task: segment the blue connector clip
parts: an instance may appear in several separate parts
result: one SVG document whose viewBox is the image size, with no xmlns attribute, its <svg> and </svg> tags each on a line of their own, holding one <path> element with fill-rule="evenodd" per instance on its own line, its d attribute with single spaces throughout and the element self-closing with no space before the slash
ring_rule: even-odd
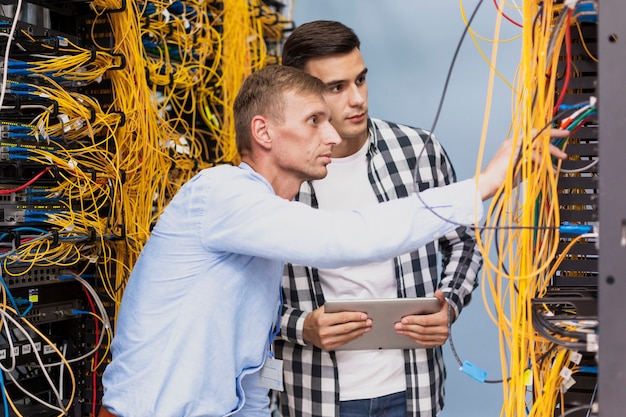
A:
<svg viewBox="0 0 626 417">
<path fill-rule="evenodd" d="M 559 228 L 559 232 L 563 234 L 571 234 L 580 235 L 593 232 L 593 226 L 589 225 L 580 225 L 572 224 L 568 222 L 564 222 Z"/>
<path fill-rule="evenodd" d="M 468 375 L 479 382 L 484 383 L 487 376 L 487 372 L 467 361 L 466 360 L 461 368 L 461 371 Z"/>
</svg>

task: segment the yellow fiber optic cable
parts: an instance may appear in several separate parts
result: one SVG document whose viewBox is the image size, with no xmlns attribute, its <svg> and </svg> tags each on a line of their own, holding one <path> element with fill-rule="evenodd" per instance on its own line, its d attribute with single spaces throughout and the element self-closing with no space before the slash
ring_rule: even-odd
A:
<svg viewBox="0 0 626 417">
<path fill-rule="evenodd" d="M 476 238 L 485 258 L 483 294 L 489 316 L 499 329 L 504 399 L 502 416 L 543 416 L 553 414 L 564 382 L 563 369 L 577 369 L 567 360 L 569 349 L 551 350 L 553 342 L 539 335 L 533 325 L 533 300 L 545 295 L 556 267 L 567 256 L 563 253 L 558 256 L 560 219 L 557 186 L 557 172 L 561 163 L 554 165 L 547 150 L 550 143 L 549 130 L 554 115 L 556 78 L 561 47 L 570 28 L 568 15 L 572 12 L 561 5 L 549 2 L 524 2 L 521 56 L 513 99 L 511 135 L 518 140 L 521 147 L 521 156 L 510 164 L 509 179 L 498 191 L 489 207 L 484 232 Z M 495 262 L 487 257 L 493 249 L 497 255 Z M 566 252 L 579 239 L 575 239 L 565 248 Z M 552 356 L 544 356 L 546 352 L 553 352 Z M 541 363 L 536 362 L 542 356 Z"/>
</svg>

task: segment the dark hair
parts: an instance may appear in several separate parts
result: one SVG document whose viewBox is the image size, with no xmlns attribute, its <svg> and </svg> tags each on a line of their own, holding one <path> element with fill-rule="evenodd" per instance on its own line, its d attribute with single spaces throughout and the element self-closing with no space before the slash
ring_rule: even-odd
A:
<svg viewBox="0 0 626 417">
<path fill-rule="evenodd" d="M 360 41 L 358 37 L 352 29 L 336 21 L 318 20 L 303 24 L 296 28 L 287 38 L 283 46 L 282 59 L 282 65 L 304 69 L 309 60 L 313 58 L 331 55 L 348 53 L 356 48 L 360 48 Z"/>
<path fill-rule="evenodd" d="M 249 75 L 243 82 L 235 99 L 233 107 L 235 132 L 238 151 L 241 157 L 252 149 L 251 122 L 254 116 L 262 115 L 279 122 L 284 122 L 284 94 L 290 91 L 300 94 L 311 94 L 323 97 L 326 88 L 322 81 L 310 75 L 299 69 L 280 65 L 269 65 Z"/>
</svg>

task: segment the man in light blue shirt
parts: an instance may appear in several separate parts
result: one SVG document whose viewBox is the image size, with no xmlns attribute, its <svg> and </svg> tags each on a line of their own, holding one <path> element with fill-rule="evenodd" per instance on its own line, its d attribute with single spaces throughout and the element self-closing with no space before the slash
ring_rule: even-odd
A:
<svg viewBox="0 0 626 417">
<path fill-rule="evenodd" d="M 290 201 L 305 180 L 324 178 L 332 149 L 341 140 L 329 121 L 330 112 L 323 98 L 326 87 L 321 81 L 297 69 L 270 65 L 246 78 L 234 103 L 236 140 L 242 163 L 238 166 L 223 165 L 202 171 L 181 188 L 161 216 L 134 268 L 123 296 L 112 346 L 112 360 L 103 374 L 104 396 L 100 416 L 145 417 L 269 416 L 268 384 L 259 382 L 259 371 L 266 361 L 280 310 L 280 286 L 284 261 L 330 268 L 383 260 L 419 247 L 461 224 L 474 224 L 482 215 L 482 200 L 491 197 L 504 179 L 513 143 L 507 140 L 477 180 L 468 180 L 364 209 L 347 212 L 328 212 Z M 346 313 L 346 321 L 355 321 L 363 334 L 372 324 L 363 313 Z"/>
</svg>

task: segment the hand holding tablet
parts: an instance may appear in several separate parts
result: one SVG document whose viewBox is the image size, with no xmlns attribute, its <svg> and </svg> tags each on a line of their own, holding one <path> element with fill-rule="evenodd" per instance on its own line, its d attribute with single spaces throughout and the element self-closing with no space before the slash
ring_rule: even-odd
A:
<svg viewBox="0 0 626 417">
<path fill-rule="evenodd" d="M 402 335 L 398 334 L 394 328 L 394 324 L 401 321 L 402 317 L 409 315 L 437 313 L 441 307 L 440 301 L 435 297 L 420 297 L 418 298 L 392 298 L 349 300 L 326 300 L 324 307 L 326 313 L 346 311 L 357 311 L 366 313 L 373 322 L 372 330 L 340 347 L 335 350 L 361 350 L 384 349 L 413 349 L 421 347 L 416 342 Z"/>
</svg>

